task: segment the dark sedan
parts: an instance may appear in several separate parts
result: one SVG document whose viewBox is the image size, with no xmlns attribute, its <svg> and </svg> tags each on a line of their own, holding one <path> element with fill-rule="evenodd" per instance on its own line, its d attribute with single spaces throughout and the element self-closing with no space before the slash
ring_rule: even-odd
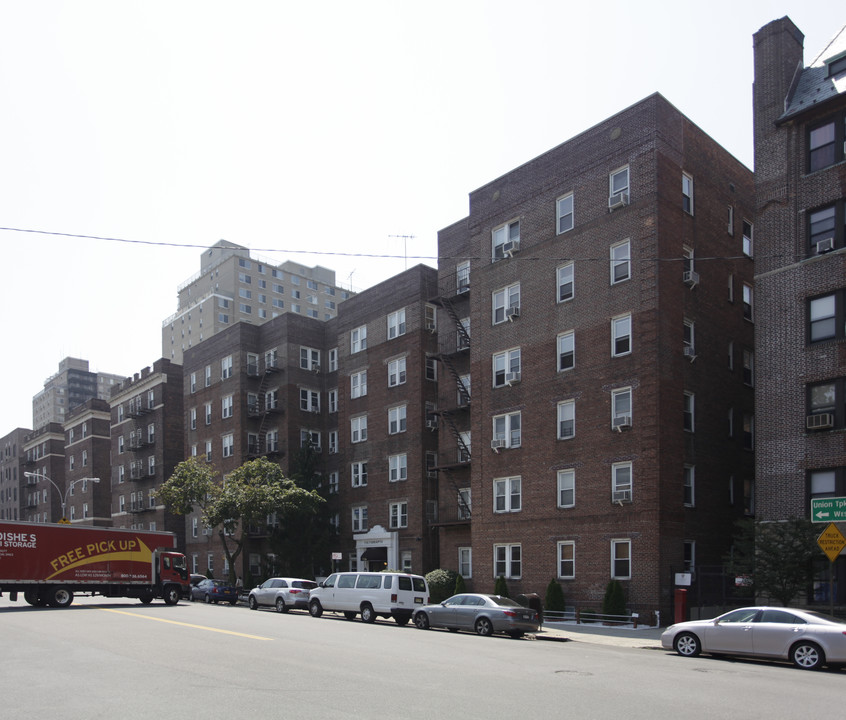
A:
<svg viewBox="0 0 846 720">
<path fill-rule="evenodd" d="M 234 606 L 238 600 L 238 593 L 236 588 L 225 581 L 212 579 L 206 579 L 191 588 L 191 600 L 201 600 L 207 603 L 228 602 Z"/>
<path fill-rule="evenodd" d="M 466 630 L 473 630 L 480 635 L 488 636 L 496 632 L 505 633 L 517 639 L 527 632 L 537 632 L 540 626 L 538 614 L 535 610 L 523 606 L 507 597 L 473 593 L 463 593 L 452 597 L 436 605 L 426 605 L 414 612 L 413 621 L 418 628 L 445 627 L 451 631 Z"/>
</svg>

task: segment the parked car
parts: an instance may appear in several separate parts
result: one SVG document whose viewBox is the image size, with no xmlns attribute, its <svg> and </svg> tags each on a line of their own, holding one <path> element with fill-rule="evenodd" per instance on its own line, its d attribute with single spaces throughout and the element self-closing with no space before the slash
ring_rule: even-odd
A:
<svg viewBox="0 0 846 720">
<path fill-rule="evenodd" d="M 238 596 L 236 588 L 225 581 L 206 578 L 198 584 L 191 588 L 191 600 L 201 600 L 207 603 L 217 603 L 221 601 L 226 601 L 233 605 L 237 604 Z"/>
<path fill-rule="evenodd" d="M 451 597 L 439 604 L 425 606 L 415 611 L 413 618 L 415 625 L 422 630 L 432 627 L 444 627 L 454 632 L 460 630 L 473 630 L 480 635 L 488 636 L 496 632 L 503 632 L 517 639 L 527 632 L 538 632 L 540 625 L 538 613 L 533 609 L 525 607 L 513 600 L 503 596 L 472 593 L 463 593 Z"/>
<path fill-rule="evenodd" d="M 846 623 L 816 612 L 786 608 L 761 606 L 743 608 L 731 611 L 712 619 L 683 622 L 668 627 L 661 636 L 662 648 L 675 650 L 678 654 L 687 657 L 694 657 L 702 653 L 750 656 L 789 660 L 800 669 L 816 669 L 826 663 L 833 664 L 846 662 Z"/>
<path fill-rule="evenodd" d="M 197 585 L 201 582 L 207 579 L 207 576 L 200 574 L 190 574 L 190 584 L 189 588 L 185 592 L 185 597 L 189 599 L 193 600 L 193 598 L 191 590 Z"/>
<path fill-rule="evenodd" d="M 311 615 L 318 618 L 326 611 L 343 613 L 347 619 L 353 620 L 359 612 L 364 623 L 374 623 L 377 617 L 393 618 L 398 625 L 406 625 L 410 620 L 415 609 L 429 602 L 429 590 L 427 580 L 422 576 L 403 573 L 381 572 L 342 572 L 332 574 L 311 591 L 308 609 Z"/>
<path fill-rule="evenodd" d="M 262 606 L 275 607 L 277 612 L 283 613 L 292 608 L 308 609 L 310 591 L 318 586 L 316 582 L 298 578 L 284 578 L 277 577 L 268 579 L 249 592 L 248 601 L 250 609 L 255 610 Z"/>
</svg>

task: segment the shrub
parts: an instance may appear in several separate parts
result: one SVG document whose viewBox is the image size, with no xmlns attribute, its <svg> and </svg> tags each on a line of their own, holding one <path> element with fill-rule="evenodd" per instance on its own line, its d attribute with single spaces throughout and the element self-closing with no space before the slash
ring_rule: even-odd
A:
<svg viewBox="0 0 846 720">
<path fill-rule="evenodd" d="M 465 582 L 463 577 L 459 573 L 456 577 L 456 580 L 453 594 L 459 594 L 467 592 Z"/>
<path fill-rule="evenodd" d="M 602 607 L 602 613 L 605 615 L 626 615 L 626 606 L 623 588 L 618 580 L 612 578 L 607 585 Z"/>
<path fill-rule="evenodd" d="M 452 596 L 458 575 L 454 570 L 440 569 L 436 569 L 427 574 L 426 577 L 429 587 L 431 603 L 438 603 Z"/>
<path fill-rule="evenodd" d="M 560 612 L 564 611 L 566 608 L 563 590 L 555 578 L 552 578 L 546 590 L 545 601 L 545 608 L 547 611 Z"/>
<path fill-rule="evenodd" d="M 504 577 L 500 575 L 497 579 L 495 585 L 494 594 L 504 597 L 510 597 L 508 587 L 506 581 Z"/>
</svg>

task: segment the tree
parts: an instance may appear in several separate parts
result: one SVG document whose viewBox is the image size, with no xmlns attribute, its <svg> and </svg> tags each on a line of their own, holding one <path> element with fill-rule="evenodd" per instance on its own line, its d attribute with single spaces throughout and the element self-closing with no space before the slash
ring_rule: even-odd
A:
<svg viewBox="0 0 846 720">
<path fill-rule="evenodd" d="M 611 579 L 607 585 L 603 601 L 602 610 L 603 615 L 621 616 L 626 614 L 626 605 L 623 587 L 619 581 L 615 579 Z"/>
<path fill-rule="evenodd" d="M 808 588 L 812 580 L 812 560 L 819 551 L 813 524 L 805 519 L 797 518 L 773 522 L 756 522 L 752 520 L 742 520 L 738 523 L 732 554 L 727 563 L 727 570 L 739 575 L 747 574 L 752 576 L 756 594 L 771 596 L 784 606 L 789 606 L 796 597 Z"/>
<path fill-rule="evenodd" d="M 192 457 L 179 463 L 170 478 L 160 486 L 157 492 L 157 498 L 173 513 L 179 515 L 186 515 L 198 508 L 203 512 L 203 522 L 208 526 L 206 519 L 206 509 L 214 504 L 220 492 L 220 486 L 217 481 L 218 473 L 213 465 L 197 457 Z"/>
<path fill-rule="evenodd" d="M 429 572 L 425 577 L 429 588 L 430 599 L 432 603 L 439 603 L 453 595 L 455 589 L 456 579 L 458 575 L 455 571 L 446 569 L 437 569 Z"/>
<path fill-rule="evenodd" d="M 562 612 L 566 610 L 565 597 L 560 584 L 555 578 L 552 578 L 546 590 L 545 601 L 545 608 L 547 611 Z"/>
<path fill-rule="evenodd" d="M 466 584 L 464 578 L 459 573 L 456 577 L 455 585 L 453 593 L 454 595 L 461 594 L 467 592 L 466 588 Z"/>
<path fill-rule="evenodd" d="M 506 580 L 501 574 L 496 580 L 494 590 L 494 594 L 504 597 L 510 597 L 510 596 Z"/>
</svg>

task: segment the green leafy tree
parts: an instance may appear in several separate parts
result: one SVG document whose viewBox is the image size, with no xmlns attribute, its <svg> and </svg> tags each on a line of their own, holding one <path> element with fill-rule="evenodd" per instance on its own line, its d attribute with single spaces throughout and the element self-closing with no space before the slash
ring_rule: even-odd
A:
<svg viewBox="0 0 846 720">
<path fill-rule="evenodd" d="M 186 515 L 197 509 L 201 509 L 203 522 L 208 526 L 206 510 L 216 502 L 221 489 L 218 480 L 218 473 L 213 465 L 197 457 L 192 457 L 176 465 L 172 476 L 157 489 L 156 496 L 167 508 L 171 512 L 178 515 Z"/>
<path fill-rule="evenodd" d="M 798 595 L 807 590 L 813 578 L 812 561 L 820 552 L 816 542 L 816 532 L 811 521 L 801 518 L 775 522 L 756 522 L 750 519 L 738 522 L 731 556 L 727 561 L 727 569 L 736 575 L 752 575 L 756 595 L 771 596 L 784 606 L 789 606 Z"/>
<path fill-rule="evenodd" d="M 546 589 L 545 602 L 545 609 L 549 611 L 558 612 L 562 612 L 566 610 L 565 597 L 560 583 L 553 577 Z"/>
<path fill-rule="evenodd" d="M 504 576 L 501 575 L 496 579 L 494 591 L 494 594 L 504 597 L 510 597 L 508 586 Z"/>
<path fill-rule="evenodd" d="M 626 607 L 624 591 L 620 581 L 613 579 L 607 584 L 602 607 L 602 613 L 605 615 L 626 615 Z"/>
</svg>

